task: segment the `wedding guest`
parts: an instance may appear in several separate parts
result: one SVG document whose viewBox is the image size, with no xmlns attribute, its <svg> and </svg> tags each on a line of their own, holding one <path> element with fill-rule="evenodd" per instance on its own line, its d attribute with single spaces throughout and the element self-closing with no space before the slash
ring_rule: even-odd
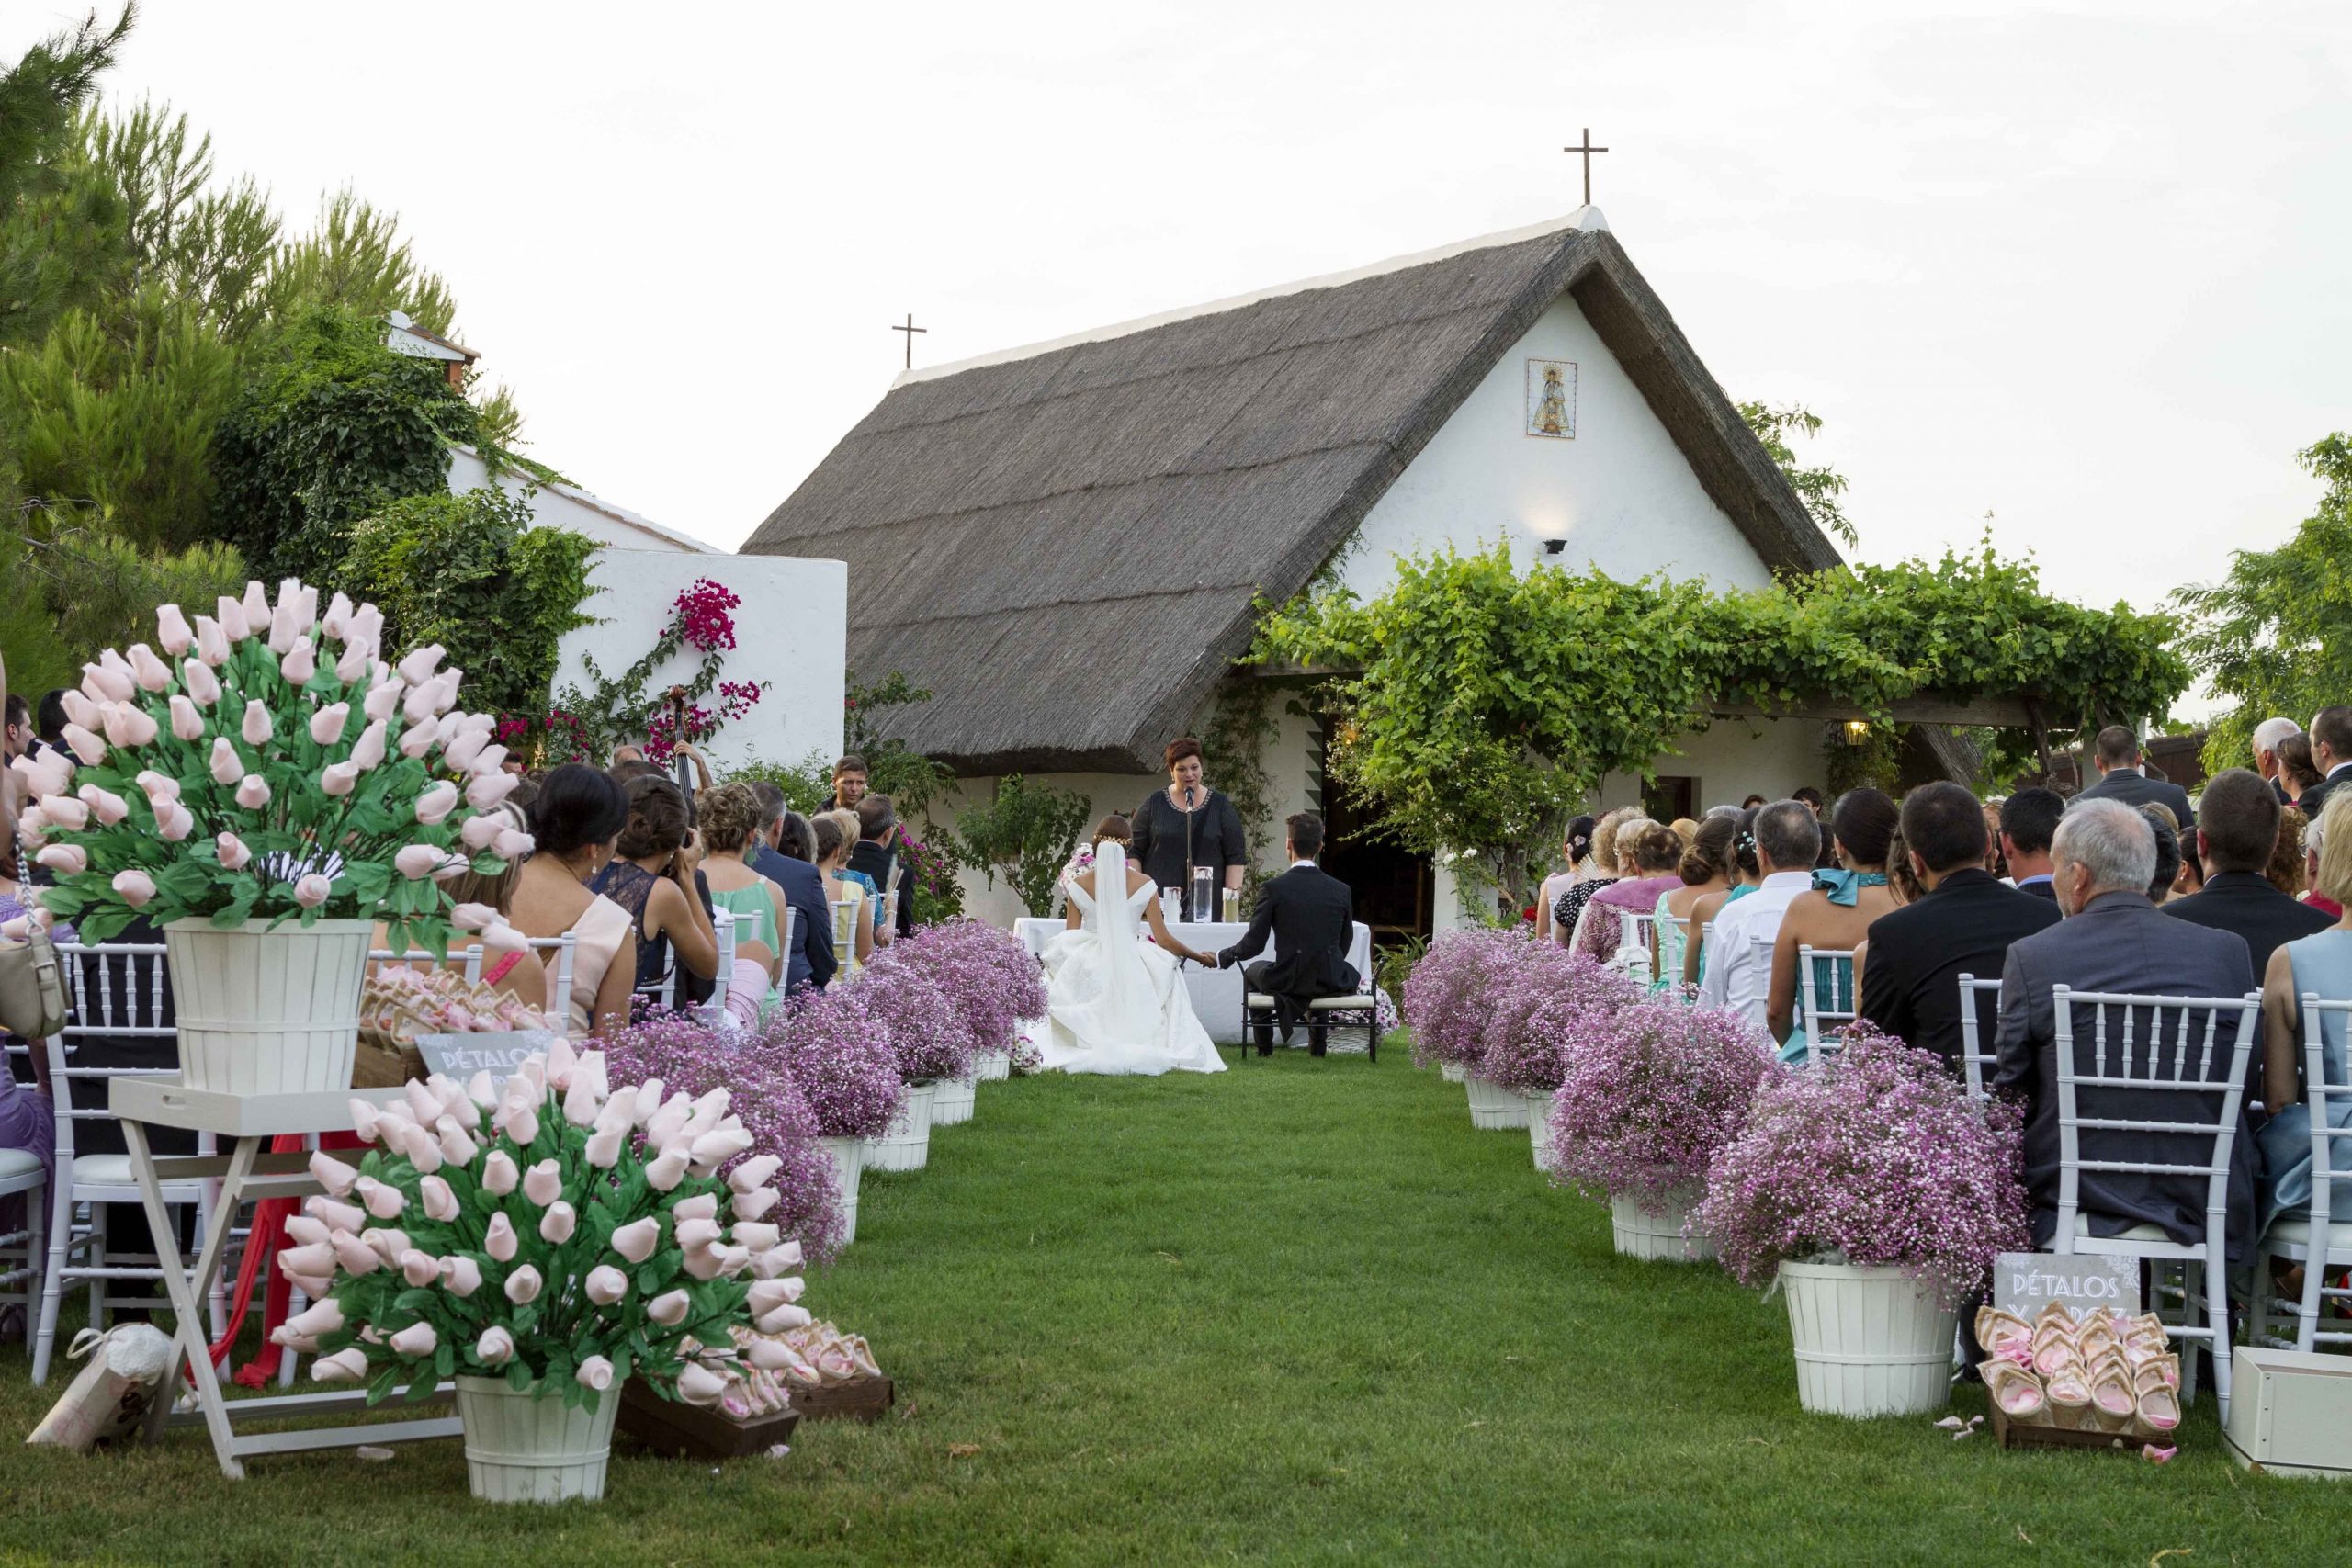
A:
<svg viewBox="0 0 2352 1568">
<path fill-rule="evenodd" d="M 827 882 L 829 902 L 850 904 L 849 928 L 854 939 L 847 967 L 854 977 L 871 959 L 881 908 L 873 882 L 865 873 L 849 869 L 848 861 L 856 842 L 857 813 L 834 810 L 819 814 L 812 821 L 817 855 L 816 868 Z"/>
<path fill-rule="evenodd" d="M 888 795 L 868 794 L 862 796 L 855 813 L 858 821 L 856 842 L 849 856 L 848 868 L 863 874 L 887 902 L 895 880 L 897 886 L 895 919 L 878 930 L 878 945 L 888 946 L 896 938 L 913 935 L 913 902 L 910 885 L 911 864 L 901 855 L 901 834 L 893 802 Z"/>
<path fill-rule="evenodd" d="M 601 770 L 581 763 L 566 763 L 547 774 L 529 813 L 536 850 L 525 862 L 514 893 L 510 922 L 528 938 L 550 939 L 569 934 L 574 938 L 570 995 L 548 993 L 544 1005 L 567 1018 L 570 1034 L 603 1037 L 627 1026 L 636 967 L 634 923 L 622 907 L 590 887 L 610 859 L 628 818 L 628 802 L 621 787 Z"/>
<path fill-rule="evenodd" d="M 635 919 L 638 946 L 634 988 L 639 993 L 655 994 L 667 983 L 675 1007 L 683 1008 L 711 994 L 707 987 L 698 998 L 688 979 L 714 980 L 718 969 L 718 942 L 697 871 L 703 849 L 688 823 L 685 795 L 672 780 L 657 776 L 632 778 L 624 787 L 630 812 L 612 861 L 597 880 L 595 890 L 617 903 Z"/>
<path fill-rule="evenodd" d="M 547 968 L 535 949 L 523 948 L 501 954 L 485 953 L 481 981 L 536 1009 L 546 1009 L 548 998 Z M 504 871 L 492 876 L 468 870 L 443 886 L 453 904 L 477 903 L 494 908 L 512 922 L 514 896 L 526 855 L 507 858 Z M 472 939 L 461 937 L 453 941 L 444 961 L 410 960 L 407 966 L 428 969 L 435 968 L 462 973 L 469 963 L 464 943 Z M 528 831 L 526 816 L 510 802 L 502 802 L 487 813 L 516 831 Z M 386 922 L 377 921 L 371 945 L 379 952 L 390 950 L 390 935 Z"/>
<path fill-rule="evenodd" d="M 1689 922 L 1693 908 L 1707 896 L 1729 890 L 1735 869 L 1734 842 L 1739 829 L 1737 817 L 1712 814 L 1697 826 L 1690 844 L 1678 863 L 1677 874 L 1681 886 L 1662 894 L 1656 907 L 1656 972 L 1662 985 L 1681 984 L 1687 967 Z"/>
<path fill-rule="evenodd" d="M 2352 999 L 2352 917 L 2339 915 L 2335 922 L 2282 943 L 2266 963 L 2264 985 L 2263 1100 L 2270 1114 L 2257 1134 L 2260 1153 L 2260 1224 L 2266 1228 L 2281 1214 L 2309 1218 L 2314 1197 L 2312 1181 L 2312 1146 L 2307 1091 L 2301 997 L 2310 993 L 2327 1002 Z M 2317 885 L 2340 909 L 2352 896 L 2352 792 L 2347 792 L 2325 808 Z M 2339 1087 L 2352 1081 L 2345 1014 L 2321 1012 L 2322 1066 L 2329 1084 Z M 2330 1201 L 2332 1224 L 2352 1224 L 2352 1182 L 2334 1182 Z M 2331 1127 L 2352 1125 L 2352 1100 L 2330 1100 L 2327 1111 Z M 2339 1138 L 2333 1144 L 2332 1164 L 2352 1162 L 2352 1144 Z"/>
<path fill-rule="evenodd" d="M 632 743 L 622 743 L 615 748 L 610 761 L 611 769 L 617 770 L 625 765 L 645 763 L 647 760 L 641 748 Z"/>
<path fill-rule="evenodd" d="M 1727 906 L 1755 893 L 1762 876 L 1754 834 L 1755 808 L 1734 812 L 1734 831 L 1729 886 L 1722 891 L 1704 895 L 1691 903 L 1685 934 L 1684 985 L 1695 988 L 1702 983 L 1706 970 L 1707 938 L 1715 917 Z"/>
<path fill-rule="evenodd" d="M 1571 951 L 1605 963 L 1619 950 L 1627 927 L 1619 914 L 1654 915 L 1660 900 L 1683 885 L 1678 870 L 1685 850 L 1681 839 L 1668 827 L 1646 821 L 1629 833 L 1622 827 L 1617 836 L 1619 879 L 1597 892 L 1587 903 L 1572 933 Z"/>
<path fill-rule="evenodd" d="M 2321 774 L 2313 760 L 2310 737 L 2299 733 L 2285 739 L 2278 746 L 2279 772 L 2278 780 L 2290 803 L 2301 807 L 2304 795 L 2321 783 Z M 2312 812 L 2305 812 L 2307 821 Z"/>
<path fill-rule="evenodd" d="M 43 749 L 64 747 L 63 730 L 70 718 L 64 702 L 65 689 L 60 688 L 46 692 L 36 707 L 38 738 Z M 38 751 L 28 751 L 32 755 L 39 755 Z"/>
<path fill-rule="evenodd" d="M 762 814 L 758 797 L 747 784 L 735 782 L 716 787 L 702 797 L 700 816 L 707 854 L 702 868 L 715 905 L 735 917 L 736 956 L 757 963 L 774 985 L 782 970 L 782 935 L 789 905 L 784 888 L 757 873 L 750 863 L 760 848 L 758 833 Z M 829 910 L 819 918 L 830 921 Z"/>
<path fill-rule="evenodd" d="M 1987 830 L 1987 849 L 1984 868 L 1996 878 L 2014 884 L 2015 877 L 2007 857 L 2000 829 L 2002 804 L 1989 799 L 1984 803 L 1982 812 Z"/>
<path fill-rule="evenodd" d="M 2058 823 L 2066 811 L 2067 802 L 2056 790 L 2038 786 L 2020 790 L 2003 802 L 1999 811 L 1998 834 L 2002 854 L 2017 891 L 2054 902 L 2051 848 Z"/>
<path fill-rule="evenodd" d="M 2281 773 L 2280 746 L 2283 742 L 2301 734 L 2301 728 L 2294 720 L 2282 716 L 2275 716 L 2265 720 L 2256 727 L 2251 739 L 2256 772 L 2273 790 L 2276 798 L 2282 806 L 2292 800 Z"/>
<path fill-rule="evenodd" d="M 1161 890 L 1178 889 L 1191 908 L 1193 871 L 1197 866 L 1210 869 L 1212 888 L 1238 894 L 1250 859 L 1247 839 L 1238 810 L 1225 794 L 1203 785 L 1204 761 L 1201 742 L 1191 737 L 1181 737 L 1165 747 L 1163 757 L 1170 783 L 1146 798 L 1129 817 L 1133 835 L 1132 863 L 1151 876 Z M 1204 918 L 1221 919 L 1221 908 L 1211 908 Z"/>
<path fill-rule="evenodd" d="M 831 777 L 833 793 L 823 810 L 855 810 L 869 789 L 869 772 L 865 760 L 858 753 L 848 753 L 840 758 L 833 766 Z"/>
<path fill-rule="evenodd" d="M 751 785 L 761 807 L 760 844 L 752 862 L 755 871 L 783 891 L 794 917 L 785 974 L 786 992 L 807 987 L 823 990 L 838 969 L 831 936 L 826 887 L 814 864 L 814 832 L 807 818 L 786 809 L 781 788 L 762 780 Z"/>
<path fill-rule="evenodd" d="M 1820 827 L 1808 807 L 1796 800 L 1783 800 L 1760 809 L 1752 829 L 1762 878 L 1753 895 L 1725 904 L 1714 918 L 1706 940 L 1708 953 L 1699 998 L 1702 1005 L 1739 1014 L 1760 1029 L 1765 1027 L 1775 939 L 1790 904 L 1810 888 L 1819 849 Z"/>
<path fill-rule="evenodd" d="M 2326 800 L 2352 773 L 2352 706 L 2335 705 L 2322 709 L 2314 717 L 2308 732 L 2314 771 L 2320 774 L 2319 782 L 2306 789 L 2297 799 L 2308 819 L 2315 823 L 2321 820 Z"/>
<path fill-rule="evenodd" d="M 2060 1174 L 2060 1139 L 2053 988 L 2165 997 L 2238 997 L 2255 988 L 2246 941 L 2235 933 L 2165 918 L 2147 897 L 2156 863 L 2154 831 L 2145 817 L 2112 798 L 2074 803 L 2058 829 L 2052 851 L 2056 900 L 2065 920 L 2012 943 L 2003 972 L 1994 1089 L 2025 1098 L 2024 1173 L 2033 1209 L 2033 1243 L 2046 1248 L 2054 1235 Z M 2078 1190 L 2084 1235 L 2112 1237 L 2137 1224 L 2156 1224 L 2176 1243 L 2193 1244 L 2204 1235 L 2207 1181 L 2202 1175 L 2148 1175 L 2082 1170 Z M 2219 1094 L 2188 1104 L 2180 1091 L 2083 1088 L 2076 1091 L 2081 1117 L 2132 1122 L 2177 1121 L 2219 1115 Z M 2192 1164 L 2203 1159 L 2194 1136 L 2081 1128 L 2078 1132 L 2080 1159 Z M 2232 1256 L 2242 1254 L 2250 1236 L 2254 1194 L 2252 1141 L 2242 1129 L 2234 1143 L 2228 1189 L 2226 1229 Z M 2215 1049 L 2225 1057 L 2233 1047 L 2238 1014 L 2225 1010 L 2215 1022 Z M 2077 1014 L 2076 1049 L 2081 1069 L 2091 1072 L 2093 1042 L 2086 1011 Z"/>
<path fill-rule="evenodd" d="M 1917 870 L 1908 861 L 1909 844 L 1899 824 L 1889 842 L 1888 887 L 1899 907 L 1917 902 L 1927 889 Z M 1998 835 L 1988 833 L 1988 839 Z"/>
<path fill-rule="evenodd" d="M 55 1109 L 48 1087 L 46 1055 L 38 1046 L 29 1052 L 30 1083 L 20 1082 L 16 1072 L 0 1064 L 0 1149 L 28 1152 L 41 1163 L 46 1180 L 54 1180 Z M 26 914 L 29 891 L 19 880 L 18 845 L 12 833 L 0 842 L 0 922 Z M 25 1194 L 0 1199 L 0 1235 L 22 1231 L 27 1220 Z M 19 1331 L 0 1324 L 0 1335 Z M 42 1198 L 53 1189 L 44 1185 Z M 14 1040 L 0 1032 L 0 1041 Z M 12 711 L 17 700 L 10 697 Z"/>
<path fill-rule="evenodd" d="M 2212 777 L 2202 789 L 2198 836 L 2211 874 L 2199 893 L 2164 904 L 2165 914 L 2213 929 L 2233 931 L 2246 940 L 2256 972 L 2267 972 L 2273 953 L 2285 943 L 2328 929 L 2333 919 L 2273 886 L 2266 874 L 2280 839 L 2283 810 L 2269 782 L 2250 771 L 2231 768 Z"/>
<path fill-rule="evenodd" d="M 1591 847 L 1594 873 L 1571 884 L 1555 900 L 1553 908 L 1554 930 L 1558 933 L 1555 939 L 1563 947 L 1570 943 L 1586 903 L 1618 878 L 1619 863 L 1618 838 L 1626 826 L 1642 818 L 1638 807 L 1623 807 L 1604 813 L 1595 827 Z"/>
<path fill-rule="evenodd" d="M 1811 886 L 1792 899 L 1774 933 L 1765 1012 L 1766 1026 L 1775 1041 L 1784 1042 L 1791 1058 L 1803 1055 L 1803 1034 L 1797 1028 L 1800 947 L 1815 947 L 1813 991 L 1824 1010 L 1843 1013 L 1856 1011 L 1852 952 L 1867 936 L 1871 923 L 1897 907 L 1888 886 L 1885 860 L 1899 815 L 1892 798 L 1867 785 L 1841 795 L 1832 815 L 1831 845 L 1838 867 L 1815 870 Z"/>
<path fill-rule="evenodd" d="M 2324 852 L 2324 819 L 2310 822 L 2305 829 L 2305 880 L 2310 885 L 2302 899 L 2307 906 L 2339 919 L 2344 914 L 2344 906 L 2317 884 L 2317 872 Z"/>
<path fill-rule="evenodd" d="M 2290 804 L 2280 808 L 2278 832 L 2264 867 L 2265 879 L 2276 889 L 2301 903 L 2308 886 L 2305 866 L 2306 819 L 2298 807 Z"/>
<path fill-rule="evenodd" d="M 1761 809 L 1768 803 L 1766 795 L 1752 793 L 1744 798 L 1741 804 L 1742 812 Z"/>
<path fill-rule="evenodd" d="M 10 761 L 18 757 L 38 756 L 43 744 L 35 731 L 30 705 L 20 694 L 10 692 L 5 699 L 5 731 L 0 733 L 0 750 Z"/>
<path fill-rule="evenodd" d="M 1939 782 L 1910 790 L 1901 807 L 1899 834 L 1907 867 L 1923 891 L 1912 901 L 1878 917 L 1868 928 L 1869 961 L 1858 964 L 1860 1019 L 1919 1049 L 1934 1052 L 1958 1071 L 1962 1042 L 1958 977 L 1965 973 L 1988 981 L 2001 976 L 2012 943 L 2059 923 L 2055 901 L 2006 886 L 1982 866 L 1988 835 L 1975 798 L 1957 783 Z M 1980 1049 L 1989 1048 L 1996 1037 L 1998 1011 L 1991 993 L 1977 995 Z"/>
<path fill-rule="evenodd" d="M 2181 868 L 2181 857 L 2176 820 L 2166 807 L 2153 802 L 2136 807 L 2149 822 L 2156 848 L 2156 861 L 2152 882 L 2147 891 L 2151 902 L 2160 907 L 2167 901 Z"/>
<path fill-rule="evenodd" d="M 1822 790 L 1807 784 L 1793 791 L 1791 797 L 1805 805 L 1814 814 L 1822 839 L 1817 866 L 1824 869 L 1834 868 L 1833 851 L 1833 837 L 1826 801 Z"/>
<path fill-rule="evenodd" d="M 2171 811 L 2177 828 L 2194 829 L 2196 818 L 2186 791 L 2178 784 L 2147 776 L 2139 737 L 2126 726 L 2110 726 L 2099 731 L 2093 743 L 2091 761 L 2100 778 L 2078 794 L 2067 808 L 2072 811 L 2089 800 L 2112 800 L 2134 807 L 2152 803 L 2162 805 Z"/>
<path fill-rule="evenodd" d="M 1557 899 L 1569 886 L 1590 876 L 1596 869 L 1591 858 L 1591 844 L 1597 823 L 1590 815 L 1581 815 L 1571 820 L 1562 842 L 1562 868 L 1546 878 L 1539 889 L 1537 898 L 1538 918 L 1546 939 L 1564 943 L 1568 934 L 1559 928 L 1553 913 Z"/>
</svg>

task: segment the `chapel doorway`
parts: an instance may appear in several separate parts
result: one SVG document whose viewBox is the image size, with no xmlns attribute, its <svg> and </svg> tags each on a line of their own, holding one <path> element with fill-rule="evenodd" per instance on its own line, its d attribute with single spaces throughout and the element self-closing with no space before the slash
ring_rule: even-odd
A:
<svg viewBox="0 0 2352 1568">
<path fill-rule="evenodd" d="M 1411 941 L 1427 941 L 1431 934 L 1434 902 L 1434 877 L 1429 857 L 1408 850 L 1377 828 L 1343 785 L 1326 774 L 1322 792 L 1327 841 L 1321 863 L 1329 873 L 1350 885 L 1356 919 L 1369 926 L 1375 950 Z"/>
</svg>

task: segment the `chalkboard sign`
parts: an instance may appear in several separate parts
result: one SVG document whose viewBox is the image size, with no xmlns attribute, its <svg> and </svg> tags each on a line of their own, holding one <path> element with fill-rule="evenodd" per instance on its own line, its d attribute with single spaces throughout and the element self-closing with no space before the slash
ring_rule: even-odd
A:
<svg viewBox="0 0 2352 1568">
<path fill-rule="evenodd" d="M 428 1072 L 444 1074 L 462 1085 L 479 1072 L 489 1072 L 494 1094 L 525 1059 L 546 1051 L 558 1036 L 548 1030 L 426 1034 L 416 1037 L 413 1043 Z"/>
<path fill-rule="evenodd" d="M 2069 1307 L 2078 1318 L 2092 1308 L 2109 1308 L 2129 1317 L 2141 1312 L 2139 1259 L 2130 1258 L 2091 1255 L 2061 1255 L 2025 1252 L 1998 1254 L 1994 1266 L 1993 1304 L 2030 1320 L 2052 1301 Z"/>
</svg>

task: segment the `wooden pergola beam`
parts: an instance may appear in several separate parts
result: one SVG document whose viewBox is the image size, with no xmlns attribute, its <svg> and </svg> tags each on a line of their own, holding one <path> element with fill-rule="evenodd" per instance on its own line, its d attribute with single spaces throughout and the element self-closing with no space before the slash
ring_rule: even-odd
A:
<svg viewBox="0 0 2352 1568">
<path fill-rule="evenodd" d="M 1982 697 L 1963 700 L 1927 695 L 1895 701 L 1888 705 L 1887 716 L 1896 722 L 1956 727 L 2036 728 L 2030 699 Z M 1707 704 L 1709 715 L 1717 718 L 1794 719 L 1835 723 L 1871 718 L 1872 715 L 1855 705 L 1807 698 L 1782 706 L 1722 702 Z"/>
</svg>

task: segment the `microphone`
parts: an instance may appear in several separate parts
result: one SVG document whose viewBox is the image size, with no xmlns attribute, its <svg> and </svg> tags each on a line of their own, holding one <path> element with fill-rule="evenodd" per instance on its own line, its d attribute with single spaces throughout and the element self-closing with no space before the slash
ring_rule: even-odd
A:
<svg viewBox="0 0 2352 1568">
<path fill-rule="evenodd" d="M 1196 805 L 1197 794 L 1197 786 L 1188 785 L 1185 794 L 1185 803 L 1188 809 Z"/>
</svg>

